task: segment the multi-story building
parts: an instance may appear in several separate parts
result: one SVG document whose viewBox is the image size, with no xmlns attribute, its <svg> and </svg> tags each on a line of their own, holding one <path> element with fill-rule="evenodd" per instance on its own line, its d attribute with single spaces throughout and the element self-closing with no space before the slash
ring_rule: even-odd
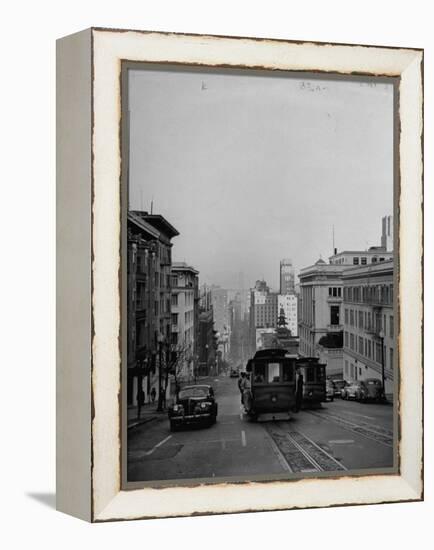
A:
<svg viewBox="0 0 434 550">
<path fill-rule="evenodd" d="M 205 283 L 201 285 L 200 289 L 199 306 L 201 310 L 210 310 L 212 307 L 212 300 L 211 287 L 207 285 Z"/>
<path fill-rule="evenodd" d="M 385 250 L 389 251 L 393 251 L 393 217 L 390 215 L 382 218 L 382 228 L 381 245 Z"/>
<path fill-rule="evenodd" d="M 127 264 L 128 292 L 127 291 L 128 329 L 127 358 L 128 356 L 127 397 L 128 404 L 136 404 L 139 390 L 143 391 L 146 401 L 153 386 L 158 393 L 158 371 L 161 354 L 161 347 L 169 344 L 171 335 L 170 317 L 171 299 L 171 283 L 170 279 L 172 238 L 179 234 L 175 228 L 160 215 L 149 215 L 145 212 L 128 212 Z"/>
<path fill-rule="evenodd" d="M 172 351 L 176 352 L 177 356 L 176 363 L 176 375 L 178 380 L 189 380 L 194 377 L 197 360 L 197 339 L 199 307 L 198 300 L 198 278 L 199 272 L 184 262 L 176 262 L 172 263 L 171 276 L 172 291 L 171 300 L 171 343 Z"/>
<path fill-rule="evenodd" d="M 284 295 L 287 294 L 293 294 L 295 291 L 295 281 L 293 264 L 291 259 L 282 259 L 280 262 L 280 294 Z"/>
<path fill-rule="evenodd" d="M 258 346 L 258 334 L 257 329 L 275 329 L 277 325 L 278 313 L 277 294 L 272 292 L 264 280 L 257 280 L 254 288 L 250 292 L 250 310 L 249 317 L 250 343 L 249 341 L 251 355 L 255 352 Z"/>
<path fill-rule="evenodd" d="M 277 294 L 270 291 L 270 289 L 264 280 L 258 280 L 251 292 L 251 296 L 250 311 L 252 328 L 268 328 L 277 326 L 278 311 L 277 302 Z"/>
<path fill-rule="evenodd" d="M 382 378 L 382 372 L 384 366 L 385 390 L 387 394 L 393 393 L 395 346 L 394 298 L 393 279 L 394 261 L 390 260 L 385 262 L 344 270 L 342 277 L 343 286 L 344 334 L 344 347 L 343 351 L 344 369 L 344 378 L 352 380 L 371 378 Z"/>
<path fill-rule="evenodd" d="M 210 291 L 211 289 L 211 300 L 213 309 L 214 319 L 214 327 L 217 332 L 223 334 L 229 325 L 228 293 L 227 290 L 215 285 L 212 285 Z"/>
<path fill-rule="evenodd" d="M 299 275 L 300 283 L 300 303 L 298 324 L 299 328 L 299 351 L 302 356 L 321 357 L 321 360 L 327 363 L 327 375 L 335 377 L 342 376 L 342 345 L 340 345 L 343 330 L 341 314 L 342 304 L 342 282 L 341 278 L 344 267 L 338 264 L 326 264 L 321 258 L 313 265 L 302 269 Z"/>
<path fill-rule="evenodd" d="M 199 314 L 198 354 L 198 365 L 197 374 L 201 376 L 208 376 L 214 373 L 215 371 L 217 344 L 216 332 L 214 328 L 213 310 L 211 306 L 209 309 L 200 309 Z"/>
<path fill-rule="evenodd" d="M 229 309 L 228 290 L 215 285 L 211 285 L 211 298 L 213 310 L 214 322 L 214 328 L 217 333 L 218 341 L 218 355 L 219 361 L 226 361 L 227 359 L 230 347 L 230 318 Z"/>
<path fill-rule="evenodd" d="M 335 254 L 329 258 L 330 264 L 339 265 L 343 265 L 347 267 L 360 265 L 360 266 L 387 261 L 388 260 L 393 259 L 393 252 L 388 252 L 384 246 L 373 246 L 365 251 L 343 251 L 338 253 L 335 249 Z"/>
<path fill-rule="evenodd" d="M 291 332 L 292 336 L 298 336 L 298 315 L 297 304 L 298 300 L 296 294 L 279 294 L 277 297 L 277 310 L 280 317 L 282 309 L 284 314 L 286 322 L 286 326 Z"/>
</svg>

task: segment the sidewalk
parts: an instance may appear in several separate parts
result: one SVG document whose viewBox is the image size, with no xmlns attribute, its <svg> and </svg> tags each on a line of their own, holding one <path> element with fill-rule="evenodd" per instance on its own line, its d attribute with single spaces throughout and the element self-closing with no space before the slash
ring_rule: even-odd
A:
<svg viewBox="0 0 434 550">
<path fill-rule="evenodd" d="M 127 428 L 130 429 L 148 422 L 154 421 L 160 419 L 167 419 L 167 408 L 162 411 L 157 411 L 157 401 L 154 403 L 150 403 L 144 404 L 141 408 L 140 413 L 140 417 L 138 417 L 138 410 L 137 406 L 129 406 L 127 412 Z"/>
</svg>

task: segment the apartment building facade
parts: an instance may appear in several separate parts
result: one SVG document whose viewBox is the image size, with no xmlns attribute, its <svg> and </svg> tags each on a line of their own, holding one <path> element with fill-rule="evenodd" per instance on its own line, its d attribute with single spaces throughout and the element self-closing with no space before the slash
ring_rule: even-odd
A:
<svg viewBox="0 0 434 550">
<path fill-rule="evenodd" d="M 394 271 L 394 263 L 392 259 L 383 262 L 345 270 L 342 275 L 343 290 L 344 330 L 344 347 L 343 351 L 344 369 L 344 378 L 351 380 L 363 380 L 367 378 L 382 378 L 384 372 L 386 394 L 393 394 L 393 389 L 396 357 L 395 348 L 394 287 L 393 275 Z"/>
<path fill-rule="evenodd" d="M 199 272 L 191 266 L 184 262 L 175 262 L 172 264 L 171 275 L 172 294 L 171 297 L 171 347 L 178 355 L 176 367 L 177 371 L 176 373 L 177 377 L 180 381 L 193 379 L 198 360 L 199 300 Z"/>
</svg>

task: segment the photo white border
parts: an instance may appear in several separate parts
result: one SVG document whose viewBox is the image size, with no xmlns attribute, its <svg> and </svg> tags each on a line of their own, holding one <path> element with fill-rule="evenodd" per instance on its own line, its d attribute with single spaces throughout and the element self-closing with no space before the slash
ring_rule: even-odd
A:
<svg viewBox="0 0 434 550">
<path fill-rule="evenodd" d="M 92 150 L 93 154 L 92 243 L 92 308 L 93 328 L 92 351 L 92 392 L 93 410 L 92 433 L 92 521 L 99 521 L 282 509 L 419 500 L 423 497 L 423 453 L 422 284 L 422 218 L 423 56 L 422 50 L 290 42 L 283 41 L 99 29 L 92 29 L 93 101 Z M 120 240 L 121 228 L 120 181 L 121 171 L 120 140 L 121 94 L 120 82 L 121 60 L 218 66 L 390 76 L 400 77 L 399 95 L 400 141 L 399 146 L 400 180 L 399 214 L 400 218 L 399 251 L 400 270 L 399 291 L 400 423 L 400 475 L 383 475 L 268 482 L 232 483 L 191 487 L 148 488 L 121 491 L 120 443 L 120 375 L 121 361 L 119 341 L 120 315 Z"/>
</svg>

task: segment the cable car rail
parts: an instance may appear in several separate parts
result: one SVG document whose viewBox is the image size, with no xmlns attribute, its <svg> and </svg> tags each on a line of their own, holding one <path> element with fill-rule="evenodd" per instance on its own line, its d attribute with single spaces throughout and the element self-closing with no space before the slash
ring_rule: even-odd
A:
<svg viewBox="0 0 434 550">
<path fill-rule="evenodd" d="M 294 473 L 326 472 L 347 471 L 346 467 L 328 452 L 304 434 L 298 431 L 287 431 L 287 423 L 274 422 L 266 425 L 266 429 L 272 438 L 287 463 L 290 470 Z"/>
</svg>

